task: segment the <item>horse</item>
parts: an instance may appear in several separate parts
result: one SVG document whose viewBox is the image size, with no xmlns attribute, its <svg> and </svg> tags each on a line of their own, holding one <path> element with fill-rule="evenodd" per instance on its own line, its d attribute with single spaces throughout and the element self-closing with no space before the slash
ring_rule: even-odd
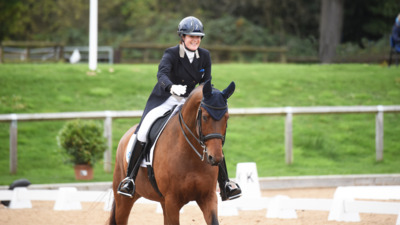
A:
<svg viewBox="0 0 400 225">
<path fill-rule="evenodd" d="M 117 150 L 113 181 L 114 200 L 108 224 L 127 224 L 131 209 L 136 201 L 142 197 L 159 202 L 163 210 L 164 225 L 179 225 L 179 210 L 190 201 L 195 201 L 201 210 L 207 225 L 218 225 L 218 201 L 216 191 L 218 172 L 218 165 L 224 157 L 222 149 L 226 133 L 227 123 L 229 117 L 226 101 L 234 91 L 235 87 L 234 81 L 222 92 L 212 87 L 210 81 L 200 85 L 192 91 L 178 113 L 172 117 L 160 135 L 154 149 L 153 165 L 154 173 L 161 196 L 152 186 L 147 175 L 147 168 L 141 167 L 136 178 L 136 190 L 134 196 L 131 198 L 117 194 L 118 185 L 125 177 L 128 165 L 125 159 L 126 147 L 131 136 L 135 131 L 137 124 L 130 128 L 120 140 Z M 216 106 L 204 105 L 204 98 L 211 98 L 218 95 L 223 97 L 226 104 L 220 121 L 213 119 L 209 112 L 210 107 L 219 110 Z"/>
</svg>

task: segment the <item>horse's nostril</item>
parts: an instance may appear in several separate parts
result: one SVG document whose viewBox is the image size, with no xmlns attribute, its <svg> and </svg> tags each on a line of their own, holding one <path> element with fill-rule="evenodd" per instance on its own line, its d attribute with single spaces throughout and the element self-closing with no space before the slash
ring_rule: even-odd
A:
<svg viewBox="0 0 400 225">
<path fill-rule="evenodd" d="M 219 164 L 219 163 L 216 159 L 215 157 L 209 155 L 208 158 L 208 163 L 213 166 L 215 166 Z"/>
</svg>

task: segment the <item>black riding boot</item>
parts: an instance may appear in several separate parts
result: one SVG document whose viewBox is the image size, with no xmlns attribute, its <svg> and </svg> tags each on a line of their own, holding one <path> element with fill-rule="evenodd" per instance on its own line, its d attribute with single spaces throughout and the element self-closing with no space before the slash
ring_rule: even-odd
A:
<svg viewBox="0 0 400 225">
<path fill-rule="evenodd" d="M 134 194 L 135 190 L 135 179 L 141 164 L 142 154 L 145 144 L 144 142 L 140 142 L 140 141 L 136 139 L 135 141 L 135 145 L 133 147 L 127 171 L 127 177 L 119 184 L 117 193 L 123 195 L 127 196 L 132 198 Z"/>
<path fill-rule="evenodd" d="M 225 161 L 225 157 L 220 163 L 219 166 L 218 181 L 220 189 L 220 193 L 222 201 L 228 200 L 232 200 L 240 197 L 242 193 L 242 192 L 238 184 L 232 181 L 230 181 L 228 175 Z"/>
</svg>

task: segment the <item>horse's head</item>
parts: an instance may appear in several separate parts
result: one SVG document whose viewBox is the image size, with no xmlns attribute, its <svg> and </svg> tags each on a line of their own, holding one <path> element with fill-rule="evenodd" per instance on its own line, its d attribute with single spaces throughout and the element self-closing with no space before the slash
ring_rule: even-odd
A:
<svg viewBox="0 0 400 225">
<path fill-rule="evenodd" d="M 228 110 L 227 100 L 233 93 L 235 89 L 235 83 L 231 82 L 229 86 L 224 90 L 222 92 L 216 89 L 213 89 L 210 81 L 207 81 L 203 87 L 203 97 L 200 104 L 197 119 L 197 131 L 201 141 L 206 149 L 205 157 L 208 163 L 212 165 L 218 165 L 223 158 L 222 148 L 224 143 L 227 125 L 227 121 L 229 117 Z"/>
</svg>

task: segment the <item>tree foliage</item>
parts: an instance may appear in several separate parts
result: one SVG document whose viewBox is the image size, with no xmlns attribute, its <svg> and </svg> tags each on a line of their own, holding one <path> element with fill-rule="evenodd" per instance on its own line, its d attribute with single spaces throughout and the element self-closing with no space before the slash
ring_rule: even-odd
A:
<svg viewBox="0 0 400 225">
<path fill-rule="evenodd" d="M 321 0 L 205 0 L 199 1 L 177 0 L 115 0 L 111 1 L 99 0 L 99 45 L 112 45 L 116 47 L 123 42 L 142 42 L 175 43 L 179 40 L 176 33 L 177 25 L 183 17 L 192 15 L 201 19 L 205 26 L 206 37 L 203 41 L 208 44 L 250 45 L 258 46 L 281 45 L 292 47 L 299 46 L 305 43 L 312 43 L 318 45 L 321 7 Z M 68 45 L 88 45 L 89 1 L 73 0 L 0 0 L 0 41 L 7 40 L 33 40 L 62 42 Z M 374 40 L 380 39 L 389 33 L 395 17 L 400 11 L 400 3 L 396 0 L 343 0 L 344 4 L 343 33 L 341 41 L 346 42 L 362 43 L 363 38 Z"/>
<path fill-rule="evenodd" d="M 370 0 L 366 1 L 360 0 L 354 0 L 348 1 L 344 1 L 344 7 L 345 9 L 344 14 L 343 42 L 357 42 L 361 47 L 365 47 L 364 43 L 362 43 L 363 38 L 366 38 L 370 40 L 376 40 L 388 35 L 390 33 L 396 17 L 399 12 L 400 14 L 400 2 L 391 0 L 384 1 L 376 0 Z"/>
</svg>

